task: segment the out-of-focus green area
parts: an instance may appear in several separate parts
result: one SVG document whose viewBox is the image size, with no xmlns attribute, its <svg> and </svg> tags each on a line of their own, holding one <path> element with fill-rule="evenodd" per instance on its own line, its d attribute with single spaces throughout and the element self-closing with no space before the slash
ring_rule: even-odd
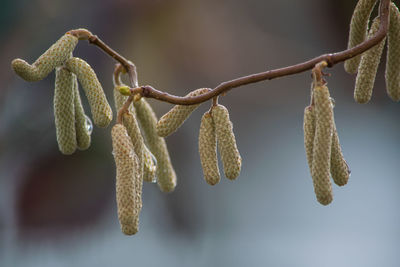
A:
<svg viewBox="0 0 400 267">
<path fill-rule="evenodd" d="M 178 186 L 172 194 L 162 194 L 154 184 L 144 184 L 140 231 L 136 236 L 126 237 L 120 231 L 116 212 L 114 163 L 111 152 L 110 127 L 104 129 L 94 128 L 90 150 L 68 156 L 61 155 L 57 148 L 53 112 L 54 72 L 41 82 L 27 83 L 11 72 L 10 61 L 18 57 L 32 62 L 69 29 L 87 28 L 116 50 L 136 64 L 140 82 L 176 95 L 186 95 L 189 91 L 203 87 L 215 87 L 221 82 L 241 76 L 297 63 L 321 54 L 346 49 L 348 26 L 355 1 L 281 0 L 264 1 L 156 0 L 53 1 L 49 0 L 16 1 L 2 0 L 0 11 L 0 190 L 0 266 L 120 266 L 124 265 L 151 266 L 229 266 L 398 266 L 400 237 L 399 187 L 400 107 L 386 96 L 383 67 L 378 74 L 372 101 L 366 105 L 356 104 L 352 98 L 355 77 L 345 74 L 342 63 L 329 70 L 328 85 L 336 102 L 335 112 L 336 122 L 344 153 L 352 171 L 349 184 L 342 188 L 334 187 L 334 202 L 326 207 L 319 205 L 315 198 L 303 147 L 302 121 L 304 108 L 309 102 L 310 72 L 235 89 L 220 99 L 220 103 L 228 107 L 243 160 L 242 174 L 235 182 L 224 179 L 212 188 L 203 180 L 197 145 L 200 117 L 210 106 L 204 103 L 175 134 L 166 139 L 178 178 Z M 73 54 L 84 59 L 95 69 L 112 105 L 112 73 L 115 62 L 96 47 L 81 41 Z M 159 117 L 168 111 L 171 105 L 150 100 Z M 83 98 L 88 113 L 87 101 Z"/>
</svg>

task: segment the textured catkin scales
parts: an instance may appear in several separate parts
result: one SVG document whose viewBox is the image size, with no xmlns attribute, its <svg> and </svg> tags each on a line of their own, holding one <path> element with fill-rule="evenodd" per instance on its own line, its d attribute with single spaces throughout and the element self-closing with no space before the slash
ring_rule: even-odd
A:
<svg viewBox="0 0 400 267">
<path fill-rule="evenodd" d="M 112 111 L 105 96 L 104 92 L 100 83 L 94 71 L 90 66 L 90 65 L 83 60 L 79 58 L 74 57 L 69 59 L 65 63 L 66 67 L 72 72 L 76 75 L 84 90 L 86 96 L 90 105 L 94 123 L 100 127 L 107 127 L 112 119 Z"/>
<path fill-rule="evenodd" d="M 332 136 L 331 157 L 330 169 L 332 177 L 335 183 L 339 186 L 343 186 L 347 184 L 350 175 L 350 171 L 348 165 L 345 160 L 343 156 L 335 123 L 333 118 L 333 132 Z"/>
<path fill-rule="evenodd" d="M 377 1 L 375 0 L 359 0 L 354 11 L 353 15 L 351 19 L 349 35 L 348 49 L 353 47 L 361 43 L 366 39 L 366 35 L 368 28 L 369 19 L 372 11 Z M 347 73 L 353 74 L 357 73 L 358 67 L 360 63 L 361 56 L 359 55 L 345 61 L 344 66 Z"/>
<path fill-rule="evenodd" d="M 138 199 L 135 184 L 139 165 L 139 161 L 134 151 L 133 145 L 125 127 L 120 124 L 116 124 L 111 130 L 112 139 L 113 153 L 116 165 L 116 194 L 119 222 L 120 222 L 123 233 L 129 235 L 135 234 L 138 230 L 136 223 L 140 211 L 139 206 L 141 207 L 141 203 L 137 203 Z"/>
<path fill-rule="evenodd" d="M 157 135 L 157 130 L 156 126 L 157 122 L 157 118 L 153 110 L 146 100 L 142 99 L 133 102 L 136 110 L 137 118 L 140 124 L 143 134 L 144 138 L 149 149 L 155 157 L 157 161 L 157 168 L 156 170 L 157 182 L 161 191 L 166 192 L 170 192 L 174 190 L 177 181 L 175 172 L 172 165 L 166 144 L 165 139 Z"/>
<path fill-rule="evenodd" d="M 313 92 L 315 108 L 316 128 L 313 149 L 313 157 L 311 174 L 313 181 L 315 194 L 319 202 L 324 205 L 328 205 L 333 199 L 332 188 L 330 178 L 331 147 L 332 145 L 333 121 L 333 113 L 332 106 L 328 89 L 326 86 L 315 86 Z"/>
<path fill-rule="evenodd" d="M 64 61 L 70 57 L 70 53 L 74 50 L 75 47 L 78 42 L 77 38 L 70 34 L 65 34 L 45 52 L 31 65 L 25 61 L 21 59 L 16 59 L 12 61 L 12 67 L 17 74 L 22 78 L 27 81 L 38 81 L 43 79 L 56 67 L 61 65 Z"/>
<path fill-rule="evenodd" d="M 232 180 L 238 177 L 240 173 L 242 160 L 237 147 L 235 137 L 233 131 L 233 127 L 229 117 L 229 113 L 225 106 L 220 105 L 212 107 L 212 116 L 215 127 L 219 151 L 223 165 L 225 175 L 227 178 Z"/>
<path fill-rule="evenodd" d="M 216 148 L 217 142 L 214 124 L 211 114 L 207 112 L 202 116 L 199 134 L 199 150 L 200 158 L 204 176 L 204 178 L 208 184 L 213 185 L 217 184 L 220 180 L 220 174 L 218 166 L 217 153 Z"/>
<path fill-rule="evenodd" d="M 312 169 L 313 153 L 313 149 L 315 133 L 316 126 L 315 121 L 315 112 L 313 107 L 311 106 L 307 106 L 304 111 L 304 119 L 303 123 L 304 137 L 304 142 L 307 160 L 310 170 Z"/>
<path fill-rule="evenodd" d="M 392 100 L 396 102 L 400 100 L 400 14 L 398 9 L 392 1 L 390 8 L 390 22 L 388 34 L 388 44 L 386 66 L 386 70 L 385 74 L 386 82 L 386 87 L 387 93 Z"/>
<path fill-rule="evenodd" d="M 358 103 L 367 103 L 371 98 L 376 75 L 378 67 L 384 46 L 386 38 L 378 44 L 362 54 L 361 61 L 359 67 L 355 85 L 354 98 Z M 369 37 L 371 37 L 378 31 L 380 22 L 379 18 L 375 18 L 372 25 L 369 33 Z"/>
<path fill-rule="evenodd" d="M 87 120 L 88 119 L 85 114 L 82 104 L 78 88 L 78 83 L 76 75 L 73 74 L 74 78 L 74 95 L 75 117 L 75 124 L 77 144 L 78 149 L 83 150 L 85 150 L 89 148 L 91 143 L 91 133 L 88 128 L 86 119 Z"/>
<path fill-rule="evenodd" d="M 135 154 L 137 155 L 138 160 L 136 168 L 135 185 L 135 192 L 136 190 L 135 198 L 136 208 L 139 213 L 142 208 L 142 197 L 143 175 L 143 159 L 144 141 L 142 136 L 140 130 L 138 123 L 135 117 L 132 113 L 128 112 L 123 114 L 123 124 L 127 131 L 127 133 L 131 140 Z M 137 222 L 134 223 L 138 225 L 138 215 L 137 218 Z"/>
<path fill-rule="evenodd" d="M 60 151 L 64 154 L 69 155 L 75 152 L 77 146 L 75 124 L 74 92 L 74 78 L 72 73 L 63 67 L 59 67 L 56 71 L 55 87 L 54 100 L 54 111 L 56 131 L 57 140 Z"/>
<path fill-rule="evenodd" d="M 161 117 L 157 124 L 157 132 L 159 136 L 164 137 L 168 136 L 177 130 L 184 122 L 190 115 L 200 104 L 195 105 L 178 105 L 174 106 L 171 110 Z M 189 97 L 194 97 L 205 93 L 211 90 L 208 88 L 202 88 L 193 91 L 186 95 L 186 97 L 191 96 Z"/>
<path fill-rule="evenodd" d="M 139 126 L 135 117 L 132 113 L 128 112 L 123 114 L 123 124 L 127 130 L 128 135 L 131 139 L 135 153 L 138 157 L 140 165 L 140 169 L 138 171 L 140 172 L 140 176 L 142 176 L 143 170 L 143 159 L 144 141 L 142 136 L 140 130 Z"/>
</svg>

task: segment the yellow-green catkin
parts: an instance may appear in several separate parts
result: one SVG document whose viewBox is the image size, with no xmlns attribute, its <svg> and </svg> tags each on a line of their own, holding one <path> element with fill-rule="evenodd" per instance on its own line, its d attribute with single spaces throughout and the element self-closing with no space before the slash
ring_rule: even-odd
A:
<svg viewBox="0 0 400 267">
<path fill-rule="evenodd" d="M 68 33 L 63 36 L 55 43 L 45 52 L 31 65 L 25 61 L 21 59 L 14 59 L 12 62 L 12 67 L 17 74 L 22 78 L 27 81 L 38 81 L 44 79 L 55 67 L 59 66 L 66 60 L 70 57 L 70 54 L 74 49 L 79 40 L 76 37 Z"/>
<path fill-rule="evenodd" d="M 85 114 L 82 104 L 79 92 L 77 78 L 75 74 L 71 74 L 74 76 L 74 95 L 75 117 L 75 124 L 77 144 L 78 149 L 85 150 L 89 148 L 91 143 L 91 137 L 92 125 L 90 120 Z"/>
<path fill-rule="evenodd" d="M 120 222 L 122 232 L 127 235 L 134 235 L 138 230 L 138 219 L 140 211 L 139 207 L 141 207 L 141 198 L 138 198 L 136 188 L 136 184 L 139 167 L 139 160 L 134 150 L 133 145 L 125 127 L 121 124 L 116 124 L 111 130 L 112 139 L 113 153 L 116 165 L 116 196 L 119 222 Z"/>
<path fill-rule="evenodd" d="M 363 42 L 366 38 L 370 16 L 373 9 L 377 1 L 375 0 L 359 0 L 355 8 L 353 15 L 351 19 L 349 35 L 348 48 L 349 49 Z M 345 61 L 344 66 L 347 73 L 353 74 L 357 73 L 361 58 L 361 56 L 359 55 Z"/>
<path fill-rule="evenodd" d="M 396 5 L 392 2 L 390 6 L 390 22 L 388 34 L 388 43 L 387 56 L 385 76 L 386 80 L 386 87 L 387 93 L 392 100 L 396 102 L 400 100 L 400 13 Z"/>
<path fill-rule="evenodd" d="M 325 86 L 315 86 L 313 91 L 316 127 L 313 147 L 313 151 L 311 175 L 313 180 L 314 190 L 318 201 L 323 205 L 328 205 L 333 199 L 332 188 L 330 178 L 331 149 L 332 145 L 333 123 L 333 110 L 328 88 Z"/>
<path fill-rule="evenodd" d="M 139 126 L 135 117 L 133 114 L 128 112 L 123 114 L 123 123 L 131 140 L 135 154 L 137 155 L 138 161 L 138 167 L 136 172 L 135 181 L 135 190 L 136 192 L 135 197 L 135 201 L 136 207 L 135 208 L 139 213 L 142 208 L 142 198 L 143 176 L 143 157 L 144 141 L 142 136 L 140 130 Z M 134 224 L 138 225 L 139 216 L 138 215 Z"/>
<path fill-rule="evenodd" d="M 157 122 L 157 118 L 153 110 L 144 98 L 134 102 L 137 118 L 141 127 L 145 141 L 149 149 L 155 157 L 157 161 L 157 168 L 156 170 L 157 182 L 161 191 L 166 192 L 170 192 L 174 190 L 176 186 L 177 181 L 176 174 L 173 168 L 170 158 L 165 140 L 157 134 L 157 130 L 156 126 Z"/>
<path fill-rule="evenodd" d="M 227 178 L 232 180 L 237 178 L 240 173 L 242 160 L 237 147 L 235 137 L 233 131 L 233 126 L 230 120 L 228 110 L 222 105 L 217 105 L 212 108 L 212 116 L 215 127 L 219 152 L 221 157 L 221 160 L 223 164 L 224 173 Z"/>
<path fill-rule="evenodd" d="M 335 183 L 339 186 L 343 186 L 347 184 L 350 174 L 350 170 L 347 163 L 344 158 L 341 148 L 337 131 L 335 123 L 333 118 L 333 132 L 332 137 L 331 156 L 330 171 L 333 179 Z"/>
<path fill-rule="evenodd" d="M 171 134 L 177 130 L 184 122 L 190 115 L 200 104 L 194 105 L 176 105 L 168 112 L 161 117 L 157 124 L 157 132 L 160 137 L 165 137 Z M 211 90 L 208 88 L 202 88 L 193 91 L 186 95 L 186 97 L 194 97 L 205 93 Z"/>
<path fill-rule="evenodd" d="M 354 98 L 358 103 L 367 103 L 371 98 L 376 75 L 378 67 L 384 46 L 386 38 L 378 44 L 362 54 L 361 61 L 359 67 L 355 85 Z M 369 34 L 369 38 L 371 37 L 378 31 L 380 22 L 379 18 L 375 18 L 371 27 Z"/>
<path fill-rule="evenodd" d="M 143 158 L 143 180 L 146 182 L 155 183 L 156 181 L 156 172 L 157 168 L 156 164 L 156 160 L 154 156 L 147 147 L 148 146 L 144 145 Z"/>
<path fill-rule="evenodd" d="M 201 163 L 205 180 L 208 184 L 213 185 L 217 184 L 220 180 L 220 174 L 218 166 L 217 153 L 216 148 L 217 144 L 217 140 L 216 136 L 214 123 L 212 117 L 210 113 L 207 112 L 202 116 L 199 134 L 199 151 Z"/>
<path fill-rule="evenodd" d="M 310 172 L 312 168 L 313 154 L 313 149 L 315 134 L 316 125 L 315 118 L 315 114 L 314 107 L 312 106 L 307 106 L 304 111 L 303 129 L 304 131 L 304 142 L 307 160 L 309 166 Z"/>
<path fill-rule="evenodd" d="M 89 103 L 91 110 L 94 122 L 97 126 L 102 127 L 107 127 L 112 119 L 112 111 L 105 96 L 104 92 L 100 83 L 94 71 L 87 62 L 79 58 L 74 57 L 69 59 L 65 63 L 66 67 L 72 72 L 76 75 L 79 81 L 82 86 Z"/>
<path fill-rule="evenodd" d="M 69 155 L 75 152 L 77 146 L 75 124 L 74 92 L 74 79 L 73 75 L 70 71 L 63 67 L 58 67 L 56 71 L 55 87 L 54 98 L 54 110 L 56 133 L 59 150 L 64 154 Z"/>
</svg>

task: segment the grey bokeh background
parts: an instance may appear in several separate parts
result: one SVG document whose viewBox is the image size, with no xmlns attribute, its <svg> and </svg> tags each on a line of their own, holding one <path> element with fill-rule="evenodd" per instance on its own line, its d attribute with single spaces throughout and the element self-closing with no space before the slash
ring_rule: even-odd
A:
<svg viewBox="0 0 400 267">
<path fill-rule="evenodd" d="M 114 180 L 114 165 L 111 153 L 110 128 L 93 130 L 91 149 L 68 156 L 60 155 L 56 144 L 52 104 L 54 73 L 41 82 L 27 83 L 11 72 L 10 63 L 13 58 L 20 57 L 32 62 L 67 30 L 82 27 L 86 27 L 137 65 L 140 82 L 179 95 L 201 87 L 214 87 L 223 81 L 252 73 L 293 64 L 321 54 L 346 49 L 348 25 L 356 1 L 340 0 L 267 1 L 157 0 L 138 1 L 118 0 L 97 1 L 3 0 L 0 12 L 0 180 L 0 266 L 198 266 L 398 266 L 400 261 L 399 160 L 400 107 L 386 96 L 382 65 L 377 78 L 372 102 L 363 106 L 353 102 L 352 93 L 355 77 L 345 73 L 341 64 L 329 70 L 328 84 L 336 103 L 335 111 L 336 121 L 344 152 L 352 170 L 349 184 L 342 188 L 334 187 L 334 202 L 326 207 L 319 205 L 315 199 L 303 147 L 302 122 L 304 108 L 309 101 L 310 72 L 235 89 L 220 101 L 229 108 L 243 162 L 242 173 L 235 183 L 224 179 L 213 188 L 204 182 L 197 149 L 197 139 L 200 117 L 209 104 L 202 105 L 176 134 L 166 138 L 179 181 L 174 194 L 162 194 L 154 184 L 145 184 L 140 230 L 136 236 L 128 237 L 120 233 L 116 210 Z M 113 61 L 96 48 L 82 41 L 73 54 L 88 61 L 96 71 L 111 102 Z M 169 109 L 170 105 L 151 101 L 159 117 Z"/>
</svg>

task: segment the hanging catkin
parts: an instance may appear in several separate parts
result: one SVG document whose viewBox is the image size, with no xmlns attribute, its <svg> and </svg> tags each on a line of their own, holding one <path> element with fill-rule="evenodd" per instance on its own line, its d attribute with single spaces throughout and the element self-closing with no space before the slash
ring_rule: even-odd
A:
<svg viewBox="0 0 400 267">
<path fill-rule="evenodd" d="M 392 2 L 390 6 L 390 22 L 388 34 L 388 44 L 386 66 L 386 70 L 385 74 L 386 82 L 386 87 L 387 93 L 392 100 L 396 102 L 400 100 L 400 14 L 398 9 L 394 3 Z"/>
<path fill-rule="evenodd" d="M 138 161 L 138 165 L 136 170 L 135 181 L 135 210 L 137 210 L 139 214 L 142 208 L 142 197 L 143 175 L 143 150 L 144 142 L 137 122 L 135 116 L 130 113 L 123 113 L 123 123 L 131 140 L 133 147 L 134 153 L 136 154 Z M 135 219 L 135 225 L 139 225 L 139 215 Z"/>
<path fill-rule="evenodd" d="M 168 112 L 161 117 L 157 124 L 157 132 L 160 137 L 165 137 L 171 134 L 177 130 L 184 122 L 190 115 L 200 104 L 194 105 L 176 105 Z M 186 97 L 193 97 L 198 96 L 207 92 L 212 89 L 206 88 L 202 88 L 193 91 L 186 95 Z"/>
<path fill-rule="evenodd" d="M 315 113 L 316 127 L 313 148 L 312 167 L 311 174 L 313 181 L 315 193 L 318 201 L 323 205 L 327 205 L 332 201 L 333 197 L 330 176 L 331 149 L 332 145 L 333 121 L 333 113 L 331 101 L 328 89 L 326 86 L 315 86 L 313 92 L 315 108 Z"/>
<path fill-rule="evenodd" d="M 368 30 L 368 25 L 371 13 L 377 1 L 375 0 L 359 0 L 354 11 L 353 15 L 351 19 L 348 45 L 348 49 L 352 48 L 361 43 L 366 39 L 366 34 Z M 358 68 L 360 63 L 361 56 L 359 55 L 345 61 L 344 65 L 345 69 L 348 73 L 353 74 L 357 73 Z"/>
<path fill-rule="evenodd" d="M 63 36 L 46 51 L 31 65 L 25 61 L 21 59 L 14 59 L 12 62 L 12 67 L 17 74 L 22 78 L 27 81 L 38 81 L 43 79 L 56 67 L 61 65 L 64 61 L 70 57 L 70 54 L 74 49 L 79 40 L 76 37 L 68 33 Z"/>
<path fill-rule="evenodd" d="M 75 152 L 77 146 L 75 124 L 74 92 L 74 78 L 72 73 L 63 67 L 58 67 L 56 71 L 55 85 L 54 100 L 54 110 L 56 133 L 59 150 L 64 154 L 69 155 Z"/>
<path fill-rule="evenodd" d="M 332 136 L 331 157 L 330 170 L 332 177 L 334 181 L 338 186 L 342 186 L 347 184 L 350 174 L 350 170 L 343 156 L 336 127 L 335 123 L 333 118 L 333 132 Z"/>
<path fill-rule="evenodd" d="M 141 204 L 141 199 L 137 197 L 136 184 L 139 166 L 139 160 L 134 150 L 133 145 L 125 127 L 120 124 L 116 124 L 112 129 L 111 133 L 112 137 L 113 153 L 116 165 L 116 195 L 118 212 L 118 216 L 123 234 L 132 235 L 138 231 L 138 220 Z"/>
<path fill-rule="evenodd" d="M 214 123 L 212 117 L 210 113 L 207 112 L 202 116 L 199 134 L 199 150 L 200 158 L 204 176 L 204 178 L 208 184 L 213 185 L 217 184 L 220 180 L 220 175 L 218 165 L 217 154 L 216 148 L 217 142 Z"/>
<path fill-rule="evenodd" d="M 313 154 L 313 149 L 315 133 L 316 126 L 315 123 L 315 114 L 314 107 L 312 106 L 307 106 L 304 111 L 304 119 L 303 123 L 304 137 L 304 142 L 307 160 L 309 166 L 310 172 L 312 168 Z"/>
<path fill-rule="evenodd" d="M 378 67 L 382 53 L 386 38 L 378 44 L 362 54 L 361 61 L 359 66 L 358 73 L 356 79 L 354 95 L 355 100 L 359 103 L 367 103 L 371 98 L 376 75 Z M 378 31 L 380 22 L 379 18 L 375 18 L 372 25 L 368 36 L 370 38 Z"/>
<path fill-rule="evenodd" d="M 157 168 L 156 170 L 157 182 L 161 191 L 165 192 L 169 192 L 173 191 L 176 185 L 176 175 L 172 165 L 166 144 L 164 138 L 158 136 L 156 126 L 157 122 L 157 118 L 153 110 L 144 98 L 134 102 L 135 110 L 136 110 L 137 118 L 142 129 L 144 138 L 148 147 L 157 160 Z"/>
<path fill-rule="evenodd" d="M 74 78 L 74 95 L 75 117 L 75 124 L 77 144 L 78 149 L 83 150 L 84 150 L 88 149 L 91 143 L 91 136 L 92 126 L 90 120 L 85 114 L 82 104 L 79 92 L 77 78 L 75 74 L 72 74 Z"/>
<path fill-rule="evenodd" d="M 104 92 L 100 83 L 95 73 L 88 63 L 83 60 L 79 58 L 74 57 L 69 59 L 65 63 L 67 68 L 76 75 L 84 90 L 86 96 L 90 105 L 94 123 L 100 127 L 107 127 L 112 119 L 112 111 L 105 96 Z"/>
<path fill-rule="evenodd" d="M 222 105 L 217 105 L 212 108 L 212 116 L 215 127 L 219 152 L 221 157 L 221 162 L 222 160 L 225 175 L 227 178 L 232 180 L 238 177 L 240 173 L 242 160 L 237 147 L 235 137 L 233 131 L 233 127 L 229 117 L 229 113 L 227 109 Z"/>
</svg>

